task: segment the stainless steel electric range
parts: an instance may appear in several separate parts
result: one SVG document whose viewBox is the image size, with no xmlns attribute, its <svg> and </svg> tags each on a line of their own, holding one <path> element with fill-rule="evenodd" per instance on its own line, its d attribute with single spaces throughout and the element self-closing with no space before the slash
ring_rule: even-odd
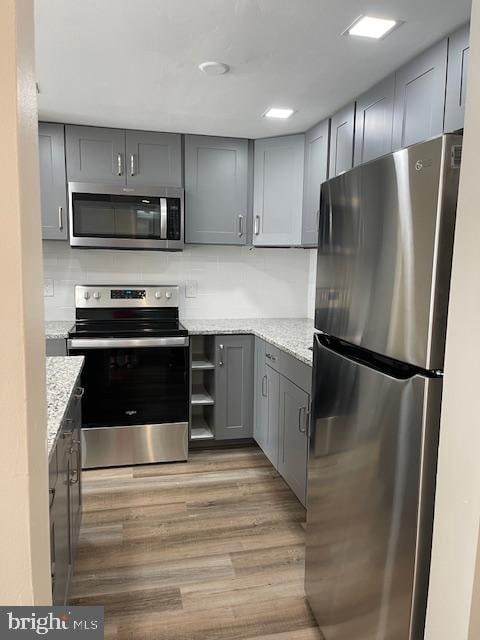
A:
<svg viewBox="0 0 480 640">
<path fill-rule="evenodd" d="M 177 286 L 88 286 L 75 286 L 76 323 L 69 335 L 68 346 L 70 355 L 85 355 L 82 383 L 84 389 L 82 437 L 83 453 L 82 468 L 106 467 L 187 460 L 188 454 L 189 386 L 189 339 L 187 330 L 179 323 L 178 307 L 179 291 Z"/>
</svg>

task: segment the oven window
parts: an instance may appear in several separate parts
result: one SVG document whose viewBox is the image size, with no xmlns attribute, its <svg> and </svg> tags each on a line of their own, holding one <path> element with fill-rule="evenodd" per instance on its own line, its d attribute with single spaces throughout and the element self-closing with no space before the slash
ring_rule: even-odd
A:
<svg viewBox="0 0 480 640">
<path fill-rule="evenodd" d="M 106 194 L 92 194 L 74 193 L 72 198 L 73 212 L 73 235 L 80 237 L 146 239 L 160 239 L 161 233 L 161 216 L 160 197 L 118 196 Z"/>
<path fill-rule="evenodd" d="M 187 422 L 189 410 L 189 383 L 188 348 L 168 347 L 164 348 L 95 349 L 77 352 L 85 357 L 85 364 L 82 373 L 82 385 L 85 389 L 82 405 L 82 422 L 84 427 L 100 427 Z"/>
</svg>

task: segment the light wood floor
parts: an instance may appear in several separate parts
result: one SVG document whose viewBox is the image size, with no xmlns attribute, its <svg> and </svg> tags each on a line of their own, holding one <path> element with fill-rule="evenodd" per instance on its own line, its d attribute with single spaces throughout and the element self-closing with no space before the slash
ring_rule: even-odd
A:
<svg viewBox="0 0 480 640">
<path fill-rule="evenodd" d="M 288 487 L 258 448 L 249 448 L 192 452 L 188 463 L 173 464 L 84 472 L 84 512 L 73 589 L 72 604 L 96 604 L 105 606 L 106 638 L 145 640 L 322 640 L 303 595 L 305 511 Z"/>
</svg>

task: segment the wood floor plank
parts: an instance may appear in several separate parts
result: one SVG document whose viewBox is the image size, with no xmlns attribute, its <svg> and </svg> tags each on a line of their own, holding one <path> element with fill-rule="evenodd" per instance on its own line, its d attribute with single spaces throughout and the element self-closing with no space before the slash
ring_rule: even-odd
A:
<svg viewBox="0 0 480 640">
<path fill-rule="evenodd" d="M 84 511 L 73 584 L 73 603 L 78 604 L 105 605 L 106 639 L 123 640 L 322 640 L 306 602 L 303 588 L 304 566 L 305 510 L 260 450 L 255 447 L 193 451 L 188 463 L 159 465 L 86 472 L 84 476 Z"/>
</svg>

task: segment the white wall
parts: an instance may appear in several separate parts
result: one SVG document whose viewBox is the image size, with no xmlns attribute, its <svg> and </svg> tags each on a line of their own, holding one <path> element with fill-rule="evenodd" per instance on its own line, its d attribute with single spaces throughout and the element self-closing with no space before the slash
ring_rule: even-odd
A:
<svg viewBox="0 0 480 640">
<path fill-rule="evenodd" d="M 3 278 L 4 303 L 0 309 L 0 416 L 0 568 L 0 605 L 50 604 L 51 598 L 47 455 L 47 418 L 45 380 L 45 347 L 41 290 L 42 278 L 37 113 L 34 64 L 33 0 L 1 0 L 0 5 L 0 76 L 2 83 L 0 94 L 0 120 L 2 124 L 2 143 L 0 147 L 0 184 L 2 195 L 2 233 L 0 237 L 0 266 Z"/>
<path fill-rule="evenodd" d="M 302 317 L 306 317 L 309 309 L 309 280 L 311 271 L 310 258 L 312 251 L 300 249 L 265 249 L 242 247 L 190 246 L 180 253 L 113 251 L 71 249 L 66 242 L 45 241 L 43 245 L 44 251 L 44 274 L 47 285 L 53 280 L 54 296 L 45 298 L 46 320 L 71 320 L 74 316 L 74 304 L 73 289 L 75 284 L 89 283 L 96 284 L 180 284 L 182 288 L 180 308 L 181 318 L 198 318 Z M 184 285 L 189 282 L 197 283 L 197 297 L 186 297 Z"/>
<path fill-rule="evenodd" d="M 441 425 L 430 587 L 425 638 L 429 640 L 467 640 L 480 638 L 480 623 L 478 595 L 480 591 L 480 562 L 475 575 L 476 558 L 478 553 L 480 512 L 480 414 L 478 405 L 480 348 L 478 333 L 480 314 L 480 263 L 479 240 L 480 236 L 478 150 L 480 146 L 480 0 L 474 0 L 471 24 L 469 70 L 463 150 L 454 252 L 446 347 L 444 389 Z"/>
</svg>

